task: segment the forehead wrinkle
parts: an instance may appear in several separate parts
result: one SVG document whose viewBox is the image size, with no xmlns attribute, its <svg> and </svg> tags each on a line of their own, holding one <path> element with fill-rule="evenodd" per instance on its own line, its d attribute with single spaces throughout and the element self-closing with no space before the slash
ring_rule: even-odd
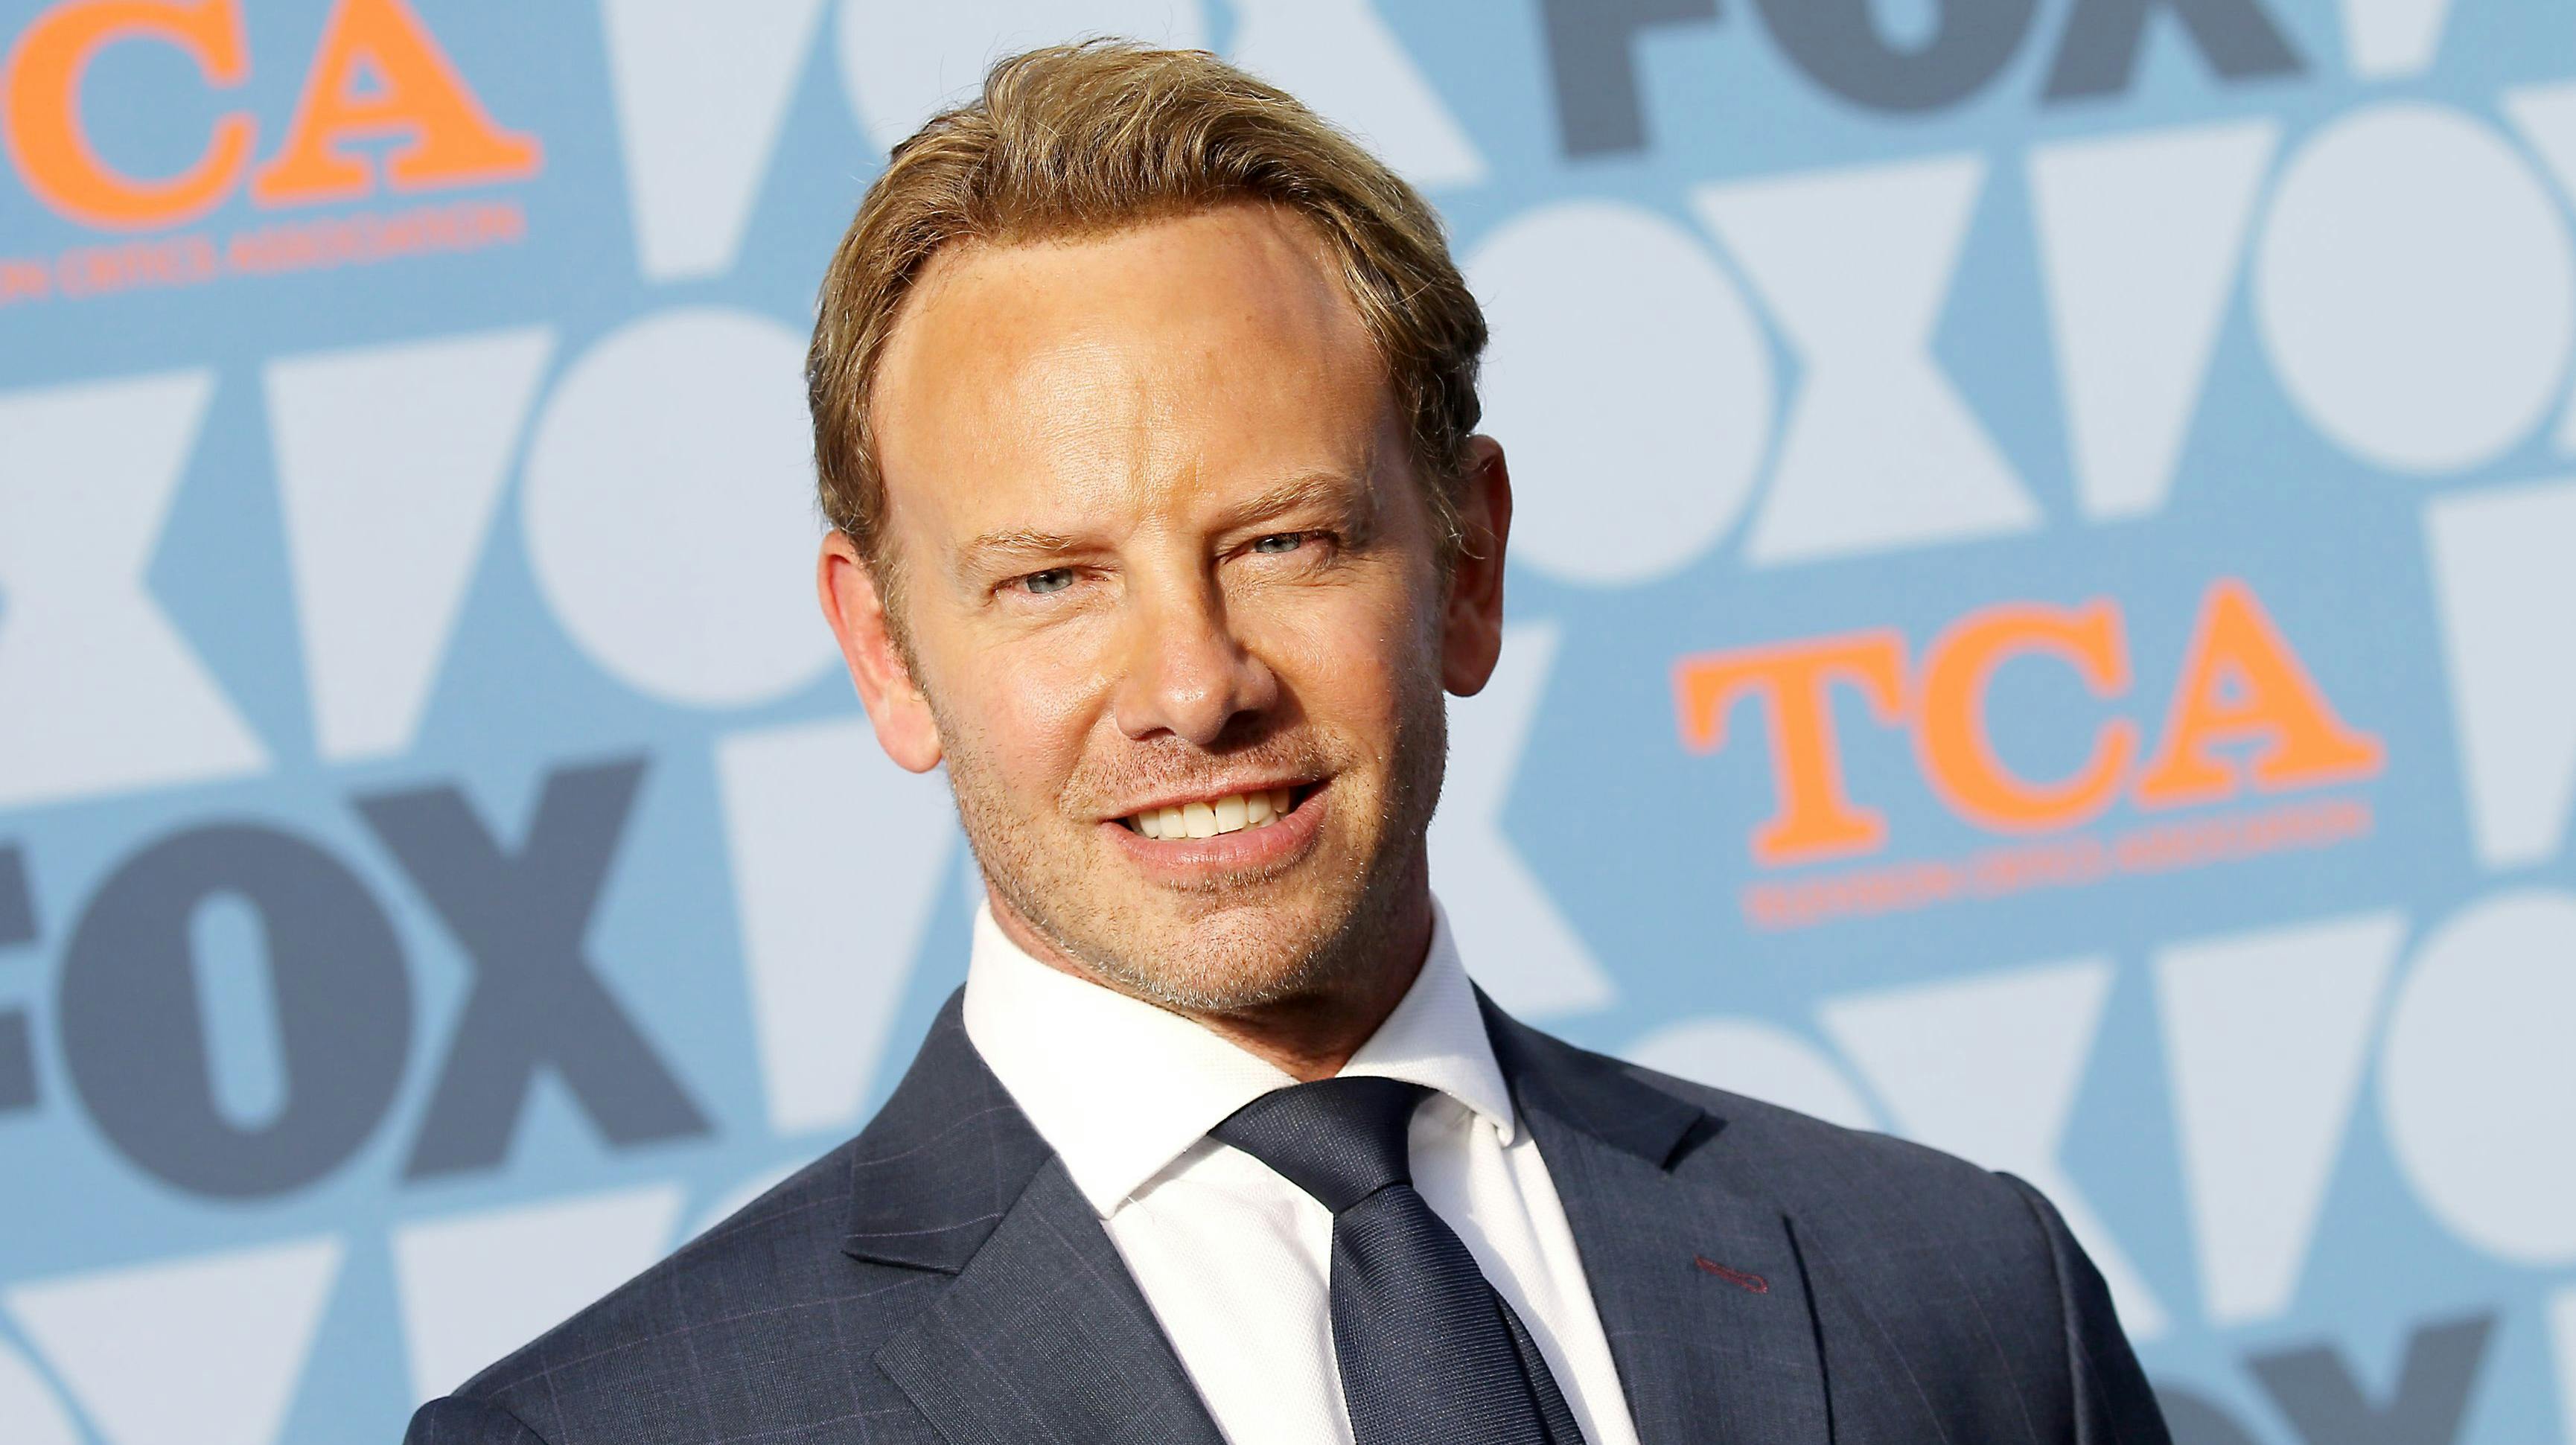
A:
<svg viewBox="0 0 2576 1445">
<path fill-rule="evenodd" d="M 1192 444 L 1186 414 L 1193 389 L 1175 376 L 1171 357 L 1152 357 L 1126 368 L 1122 378 L 1129 402 L 1123 417 L 1125 437 L 1122 489 L 1129 506 L 1145 517 L 1159 514 L 1200 475 L 1200 460 Z"/>
<path fill-rule="evenodd" d="M 1136 405 L 1117 422 L 1131 437 L 1123 478 L 1126 497 L 1139 516 L 1177 519 L 1174 506 L 1197 492 L 1205 498 L 1204 507 L 1190 508 L 1224 528 L 1301 510 L 1323 511 L 1363 534 L 1380 510 L 1377 481 L 1383 440 L 1373 429 L 1355 448 L 1329 442 L 1305 455 L 1246 455 L 1240 417 L 1211 436 L 1190 424 L 1192 415 L 1207 408 L 1207 389 L 1191 373 L 1222 369 L 1233 359 L 1210 347 L 1194 347 L 1178 355 L 1162 357 L 1129 375 Z M 1225 494 L 1265 472 L 1282 478 L 1247 496 L 1229 498 Z"/>
</svg>

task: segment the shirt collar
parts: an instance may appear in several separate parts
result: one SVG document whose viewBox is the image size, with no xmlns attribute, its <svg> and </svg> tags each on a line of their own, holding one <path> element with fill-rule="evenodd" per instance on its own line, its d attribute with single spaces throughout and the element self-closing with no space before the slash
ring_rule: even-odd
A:
<svg viewBox="0 0 2576 1445">
<path fill-rule="evenodd" d="M 1296 1082 L 1290 1075 L 1188 1019 L 1062 972 L 1033 958 L 1004 934 L 986 906 L 978 909 L 962 1020 L 969 1039 L 1098 1213 L 1105 1219 L 1225 1118 L 1260 1095 Z M 1393 1077 L 1425 1086 L 1453 1098 L 1510 1143 L 1516 1132 L 1510 1098 L 1444 912 L 1434 903 L 1434 934 L 1421 971 L 1394 1011 L 1344 1068 L 1343 1074 Z"/>
</svg>

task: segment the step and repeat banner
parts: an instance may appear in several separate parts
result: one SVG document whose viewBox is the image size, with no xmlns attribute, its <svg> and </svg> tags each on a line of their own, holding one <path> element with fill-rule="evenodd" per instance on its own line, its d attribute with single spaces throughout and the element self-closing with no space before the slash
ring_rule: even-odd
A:
<svg viewBox="0 0 2576 1445">
<path fill-rule="evenodd" d="M 1584 1044 L 2013 1170 L 2051 1193 L 2099 1262 L 2186 1445 L 2513 1445 L 2576 1437 L 2576 112 L 2576 11 L 2532 0 L 568 0 L 9 0 L 0 12 L 0 1437 L 16 1445 L 390 1441 L 408 1413 L 862 1125 L 962 971 L 976 886 L 943 789 L 877 754 L 810 597 L 815 514 L 799 367 L 820 267 L 888 147 L 1004 49 L 1096 32 L 1212 47 L 1368 138 L 1441 206 L 1494 327 L 1487 405 L 1521 492 L 1506 660 L 1487 694 L 1459 705 L 1434 869 L 1474 971 L 1507 1006 Z"/>
</svg>

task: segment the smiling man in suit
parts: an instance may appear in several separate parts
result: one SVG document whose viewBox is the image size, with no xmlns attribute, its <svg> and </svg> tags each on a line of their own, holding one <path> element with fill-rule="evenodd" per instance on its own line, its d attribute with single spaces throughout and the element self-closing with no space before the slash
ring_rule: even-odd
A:
<svg viewBox="0 0 2576 1445">
<path fill-rule="evenodd" d="M 782 1441 L 1491 1442 L 2164 1442 L 2165 1430 L 2098 1277 L 2048 1202 L 2018 1180 L 1585 1053 L 1509 1019 L 1474 990 L 1432 893 L 1424 840 L 1443 774 L 1446 693 L 1473 695 L 1497 663 L 1511 492 L 1501 447 L 1474 432 L 1483 323 L 1430 210 L 1399 178 L 1285 95 L 1207 56 L 1097 43 L 1019 56 L 900 148 L 863 203 L 825 281 L 809 372 L 828 537 L 819 591 L 881 745 L 907 769 L 945 768 L 988 890 L 966 983 L 869 1129 L 652 1270 L 416 1416 L 416 1445 Z"/>
</svg>

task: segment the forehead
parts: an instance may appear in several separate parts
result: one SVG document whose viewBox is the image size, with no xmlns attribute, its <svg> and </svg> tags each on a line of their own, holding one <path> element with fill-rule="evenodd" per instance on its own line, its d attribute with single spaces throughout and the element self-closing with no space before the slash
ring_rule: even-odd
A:
<svg viewBox="0 0 2576 1445">
<path fill-rule="evenodd" d="M 891 336 L 877 379 L 874 425 L 890 520 L 901 533 L 1007 524 L 1053 527 L 1067 516 L 1132 518 L 1324 471 L 1363 477 L 1401 433 L 1382 364 L 1317 232 L 1301 219 L 1273 208 L 1235 205 L 1079 239 L 951 248 L 932 259 Z"/>
</svg>

